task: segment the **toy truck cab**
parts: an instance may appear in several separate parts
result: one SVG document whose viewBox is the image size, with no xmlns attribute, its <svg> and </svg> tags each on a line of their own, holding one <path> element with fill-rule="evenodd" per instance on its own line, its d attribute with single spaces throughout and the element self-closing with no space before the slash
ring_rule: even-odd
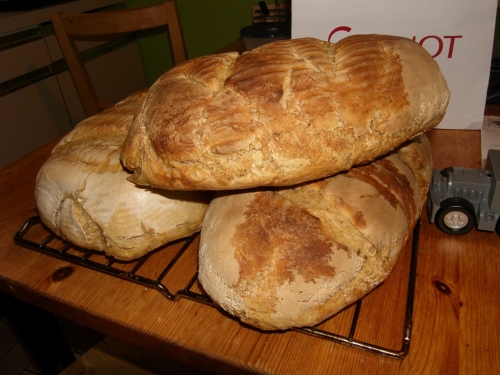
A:
<svg viewBox="0 0 500 375">
<path fill-rule="evenodd" d="M 499 219 L 500 215 L 500 150 L 489 150 L 485 169 L 450 167 L 440 171 L 436 169 L 433 170 L 428 200 L 428 211 L 429 221 L 436 224 L 438 228 L 447 233 L 457 235 L 468 233 L 476 225 L 478 230 L 495 231 L 500 235 Z"/>
</svg>

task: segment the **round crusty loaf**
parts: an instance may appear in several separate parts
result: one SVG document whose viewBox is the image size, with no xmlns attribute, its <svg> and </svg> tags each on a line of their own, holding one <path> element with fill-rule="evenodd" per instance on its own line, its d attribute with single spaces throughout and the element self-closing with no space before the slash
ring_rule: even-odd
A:
<svg viewBox="0 0 500 375">
<path fill-rule="evenodd" d="M 424 134 L 414 141 L 385 157 L 329 178 L 291 188 L 218 193 L 208 208 L 201 232 L 199 260 L 199 279 L 204 289 L 212 299 L 226 311 L 253 326 L 267 330 L 316 325 L 365 295 L 388 276 L 400 251 L 406 245 L 424 204 L 431 173 L 430 145 Z"/>
<path fill-rule="evenodd" d="M 128 174 L 120 163 L 119 154 L 128 130 L 144 96 L 143 92 L 134 94 L 114 107 L 84 121 L 62 139 L 39 171 L 36 186 L 36 201 L 39 214 L 45 225 L 61 237 L 80 247 L 104 251 L 118 259 L 127 260 L 136 258 L 170 241 L 187 236 L 199 230 L 209 201 L 204 193 L 167 191 L 147 188 L 140 188 L 127 180 Z"/>
<path fill-rule="evenodd" d="M 420 45 L 406 38 L 380 35 L 354 35 L 334 44 L 310 38 L 279 41 L 265 45 L 241 55 L 228 53 L 197 58 L 176 67 L 165 74 L 152 86 L 126 140 L 121 158 L 125 166 L 134 172 L 131 179 L 137 183 L 171 189 L 191 190 L 196 189 L 223 190 L 267 186 L 286 186 L 322 178 L 371 160 L 392 150 L 408 139 L 438 124 L 445 114 L 449 98 L 447 84 L 436 62 Z"/>
</svg>

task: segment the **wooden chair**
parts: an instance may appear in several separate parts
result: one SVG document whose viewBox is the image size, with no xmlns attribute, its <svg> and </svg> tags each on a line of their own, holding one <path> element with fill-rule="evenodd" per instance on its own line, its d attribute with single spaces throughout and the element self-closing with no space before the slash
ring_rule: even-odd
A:
<svg viewBox="0 0 500 375">
<path fill-rule="evenodd" d="M 113 104 L 101 103 L 75 43 L 76 40 L 111 40 L 138 31 L 167 26 L 175 65 L 188 59 L 175 0 L 168 0 L 163 3 L 150 6 L 124 10 L 92 13 L 70 14 L 59 12 L 51 15 L 51 19 L 58 42 L 69 69 L 73 81 L 86 113 L 88 117 L 98 113 L 104 109 L 112 106 Z"/>
</svg>

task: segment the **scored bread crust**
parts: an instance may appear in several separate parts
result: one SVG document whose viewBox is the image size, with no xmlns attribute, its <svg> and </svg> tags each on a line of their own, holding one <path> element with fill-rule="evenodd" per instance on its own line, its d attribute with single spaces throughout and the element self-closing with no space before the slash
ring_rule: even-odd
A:
<svg viewBox="0 0 500 375">
<path fill-rule="evenodd" d="M 246 323 L 261 329 L 270 330 L 317 325 L 368 293 L 388 276 L 401 250 L 407 243 L 424 205 L 430 180 L 432 163 L 429 143 L 424 134 L 392 153 L 371 163 L 325 179 L 291 188 L 269 189 L 218 193 L 207 210 L 201 233 L 199 255 L 199 281 L 210 297 L 225 310 Z"/>
<path fill-rule="evenodd" d="M 367 162 L 390 151 L 412 137 L 439 124 L 445 114 L 449 99 L 449 90 L 439 67 L 425 49 L 413 41 L 402 37 L 379 35 L 353 35 L 334 44 L 312 38 L 296 39 L 273 42 L 240 55 L 233 53 L 211 55 L 193 59 L 174 68 L 159 78 L 149 91 L 127 137 L 121 156 L 124 166 L 134 172 L 130 180 L 138 184 L 183 190 L 224 190 L 266 186 L 287 186 L 329 176 L 358 164 Z"/>
<path fill-rule="evenodd" d="M 133 119 L 146 92 L 138 92 L 130 96 L 112 108 L 85 120 L 79 124 L 59 142 L 38 173 L 35 193 L 38 212 L 43 223 L 57 235 L 80 247 L 102 251 L 121 260 L 135 259 L 166 243 L 189 235 L 199 230 L 210 198 L 204 192 L 180 192 L 138 187 L 127 179 L 129 174 L 122 166 L 119 159 L 120 151 Z"/>
</svg>

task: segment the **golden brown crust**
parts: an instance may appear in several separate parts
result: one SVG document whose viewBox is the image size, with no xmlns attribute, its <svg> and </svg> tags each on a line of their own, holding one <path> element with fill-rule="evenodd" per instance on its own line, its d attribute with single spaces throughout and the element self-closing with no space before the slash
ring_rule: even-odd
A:
<svg viewBox="0 0 500 375">
<path fill-rule="evenodd" d="M 239 56 L 235 54 L 212 55 L 191 60 L 169 71 L 154 84 L 147 95 L 141 113 L 133 124 L 121 156 L 125 166 L 134 172 L 132 180 L 138 183 L 170 189 L 198 189 L 221 190 L 266 186 L 286 186 L 329 176 L 387 153 L 410 138 L 438 124 L 443 119 L 449 98 L 449 91 L 437 64 L 421 46 L 405 38 L 377 35 L 355 35 L 333 44 L 311 38 L 280 41 L 268 44 Z"/>
<path fill-rule="evenodd" d="M 154 249 L 170 241 L 187 236 L 199 230 L 209 199 L 204 193 L 168 191 L 158 189 L 140 188 L 127 180 L 128 174 L 123 168 L 119 159 L 120 151 L 133 119 L 144 97 L 145 91 L 132 95 L 112 108 L 83 121 L 61 140 L 38 173 L 35 193 L 38 212 L 43 222 L 58 235 L 80 247 L 101 250 L 118 259 L 127 260 L 137 258 Z"/>
<path fill-rule="evenodd" d="M 224 309 L 249 324 L 262 329 L 281 329 L 314 325 L 326 319 L 366 294 L 382 281 L 390 272 L 400 251 L 408 240 L 423 207 L 430 178 L 432 163 L 429 144 L 425 136 L 421 136 L 396 151 L 373 162 L 329 178 L 291 188 L 225 193 L 219 193 L 209 207 L 204 221 L 200 243 L 199 280 L 209 295 Z"/>
</svg>

